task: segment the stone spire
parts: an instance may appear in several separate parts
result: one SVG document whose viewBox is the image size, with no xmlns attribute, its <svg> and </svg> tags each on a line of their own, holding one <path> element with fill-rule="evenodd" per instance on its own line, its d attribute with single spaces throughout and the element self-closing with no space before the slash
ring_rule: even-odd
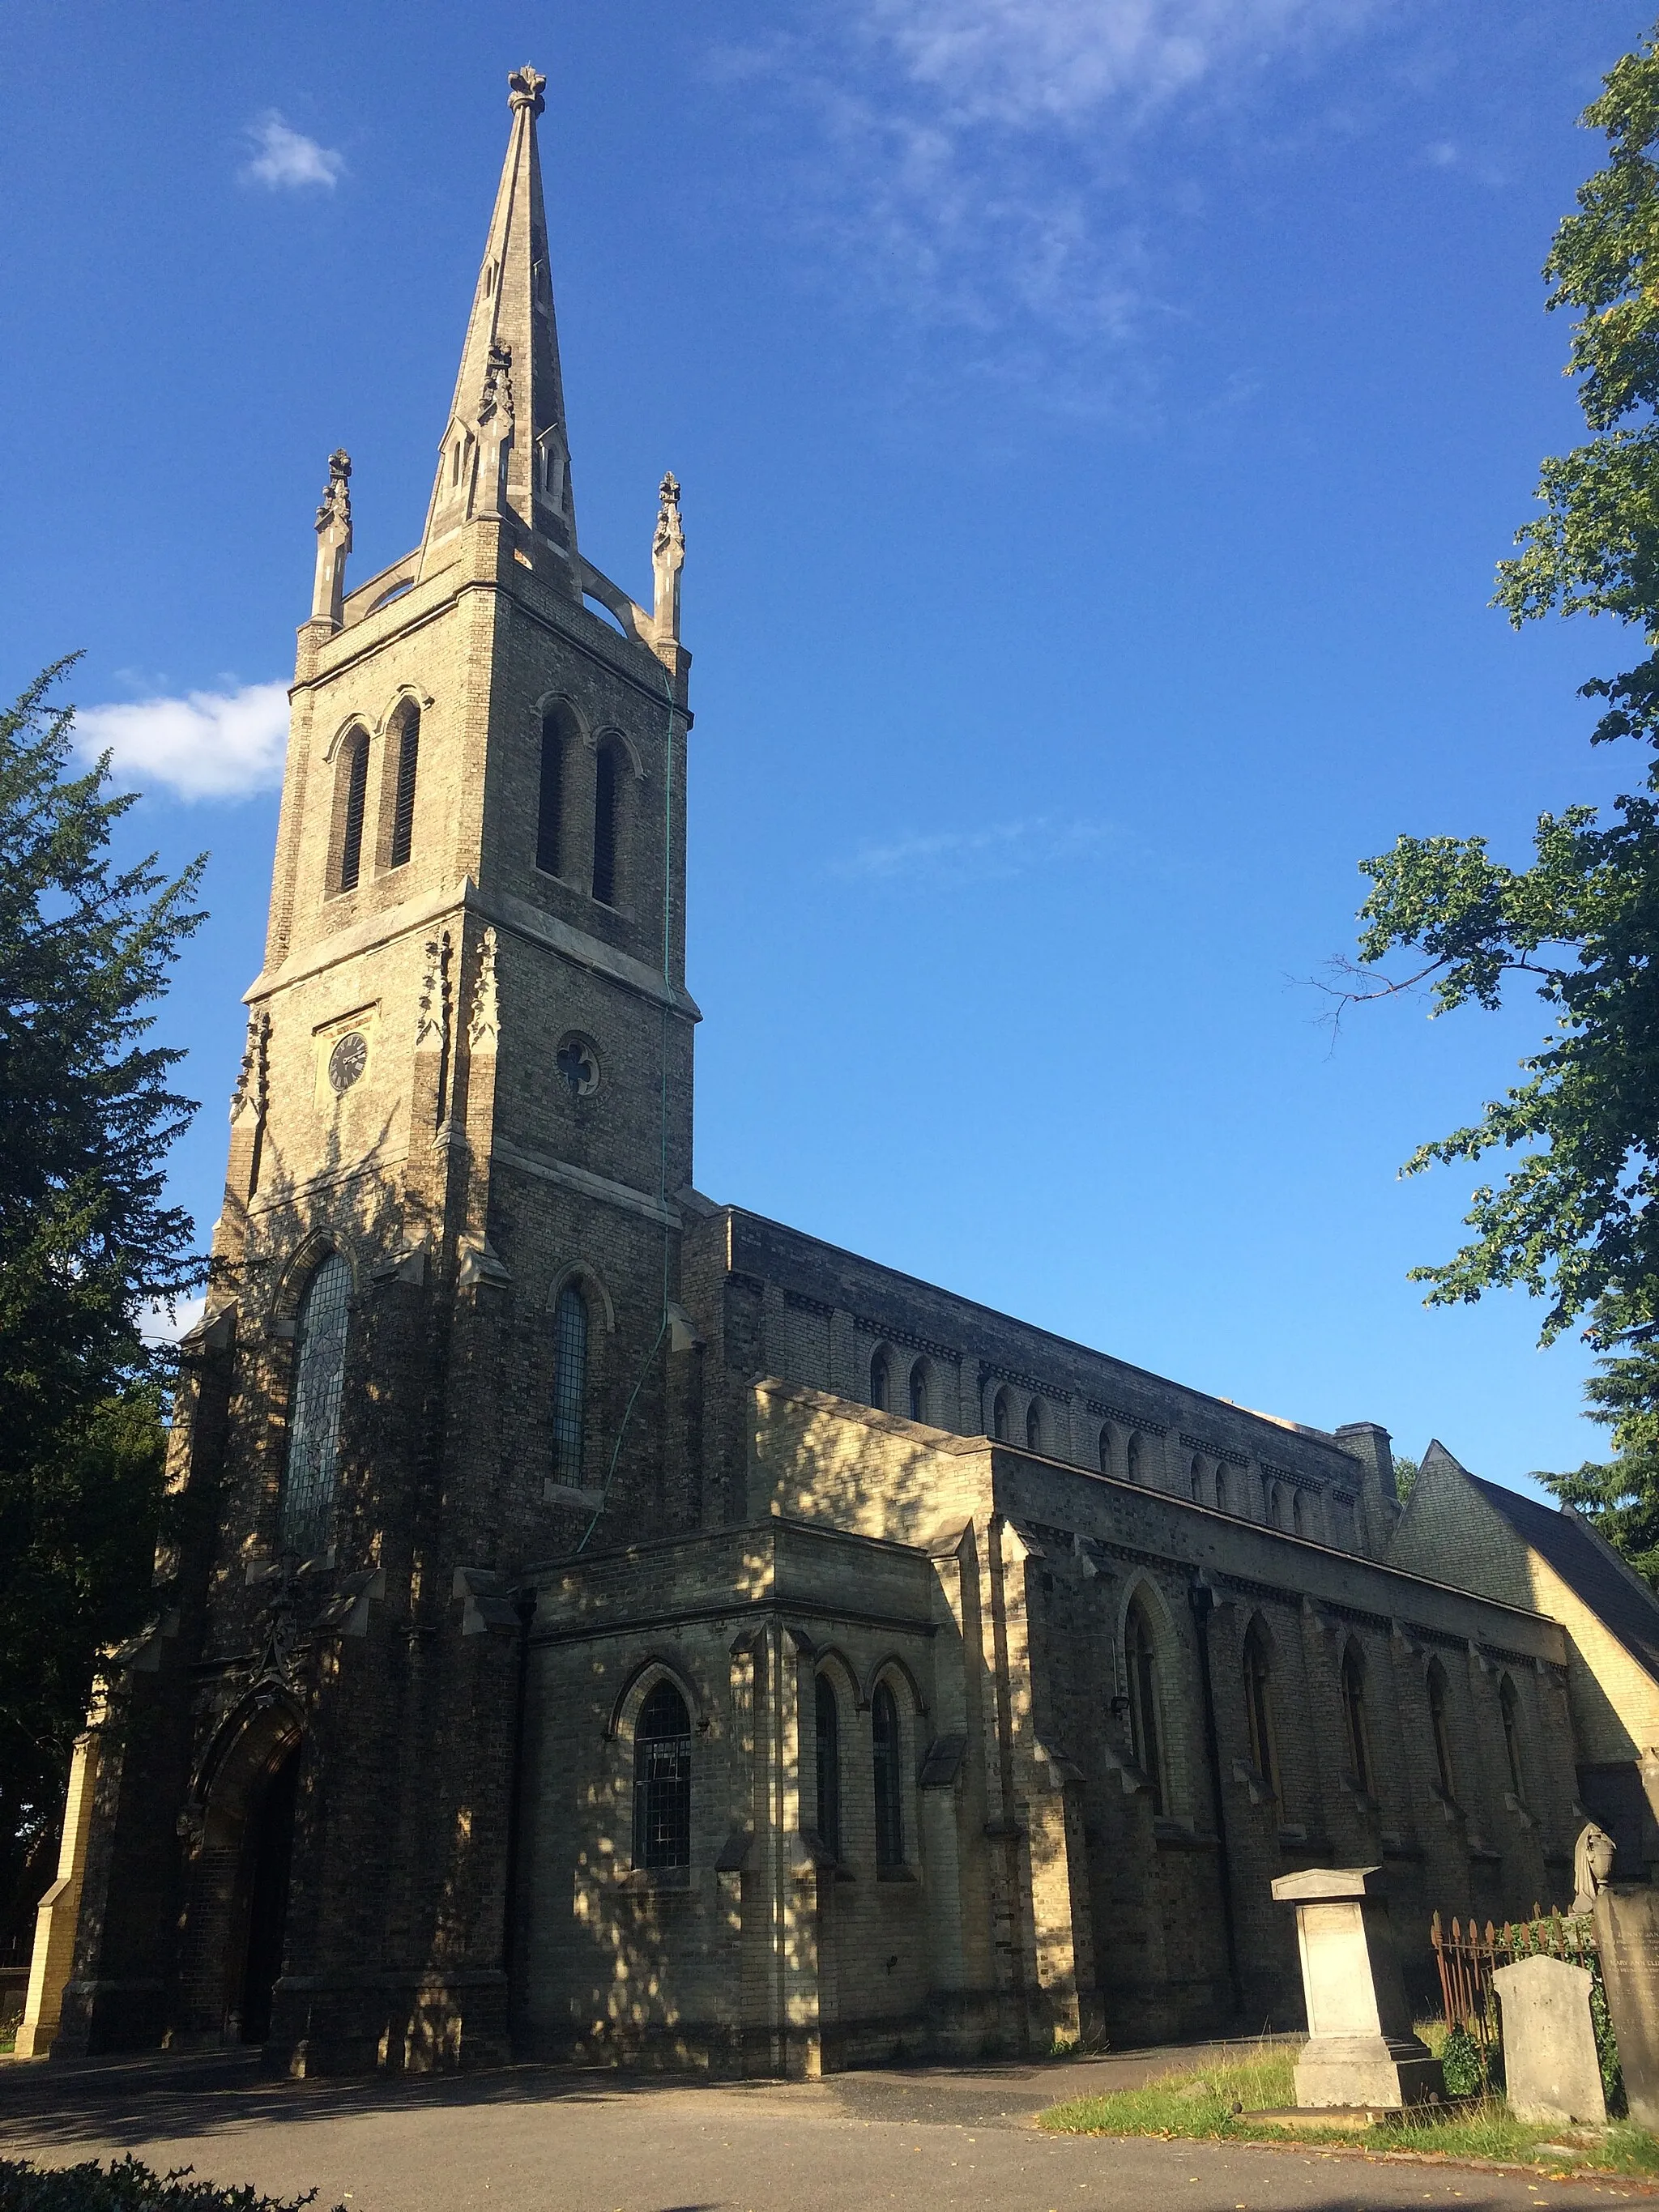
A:
<svg viewBox="0 0 1659 2212">
<path fill-rule="evenodd" d="M 509 75 L 510 137 L 465 337 L 450 418 L 442 443 L 423 544 L 423 565 L 429 568 L 434 546 L 471 519 L 496 516 L 534 535 L 571 564 L 571 588 L 580 595 L 563 400 L 535 125 L 544 106 L 544 76 L 528 65 Z"/>
</svg>

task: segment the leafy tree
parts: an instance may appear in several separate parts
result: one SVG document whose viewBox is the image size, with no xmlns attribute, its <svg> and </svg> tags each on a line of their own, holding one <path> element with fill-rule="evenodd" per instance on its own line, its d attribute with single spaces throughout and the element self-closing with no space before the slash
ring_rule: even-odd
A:
<svg viewBox="0 0 1659 2212">
<path fill-rule="evenodd" d="M 47 704 L 65 662 L 45 672 L 0 718 L 0 1907 L 55 1813 L 70 1745 L 84 1714 L 99 1651 L 132 1632 L 143 1616 L 160 1486 L 161 1364 L 141 1331 L 147 1308 L 185 1295 L 201 1277 L 189 1214 L 164 1202 L 165 1155 L 195 1108 L 168 1086 L 179 1052 L 149 1042 L 154 1007 L 181 942 L 204 918 L 193 906 L 202 860 L 170 880 L 152 857 L 123 866 L 111 854 L 112 831 L 134 799 L 110 791 L 107 757 L 83 774 L 70 772 L 71 709 Z"/>
<path fill-rule="evenodd" d="M 1413 1271 L 1433 1304 L 1474 1301 L 1491 1288 L 1517 1285 L 1546 1299 L 1545 1343 L 1582 1318 L 1604 1370 L 1589 1387 L 1593 1417 L 1611 1425 L 1618 1456 L 1613 1466 L 1545 1479 L 1639 1560 L 1656 1561 L 1659 1513 L 1659 1359 L 1648 1339 L 1659 1311 L 1659 768 L 1650 760 L 1638 787 L 1602 812 L 1583 805 L 1539 817 L 1530 866 L 1516 870 L 1492 858 L 1484 837 L 1400 837 L 1392 851 L 1361 864 L 1373 886 L 1363 906 L 1359 960 L 1343 996 L 1364 1000 L 1426 985 L 1438 1014 L 1473 1003 L 1492 1009 L 1520 977 L 1544 1000 L 1552 1026 L 1516 1087 L 1487 1104 L 1479 1120 L 1419 1149 L 1405 1170 L 1508 1154 L 1508 1172 L 1474 1191 L 1468 1241 L 1448 1261 Z M 1569 367 L 1592 438 L 1543 464 L 1536 495 L 1541 510 L 1517 535 L 1517 555 L 1499 565 L 1496 600 L 1516 625 L 1550 614 L 1606 614 L 1641 635 L 1644 653 L 1626 670 L 1586 682 L 1580 695 L 1604 702 L 1591 742 L 1626 740 L 1659 749 L 1659 55 L 1653 35 L 1618 62 L 1583 121 L 1607 135 L 1609 160 L 1578 191 L 1577 212 L 1562 221 L 1545 267 L 1550 310 L 1577 310 Z M 1425 956 L 1409 975 L 1380 979 L 1376 964 L 1402 946 Z"/>
</svg>

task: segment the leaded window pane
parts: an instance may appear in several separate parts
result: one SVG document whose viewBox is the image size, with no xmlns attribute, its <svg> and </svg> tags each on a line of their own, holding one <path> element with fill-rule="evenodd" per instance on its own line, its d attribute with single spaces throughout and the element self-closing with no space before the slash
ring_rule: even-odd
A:
<svg viewBox="0 0 1659 2212">
<path fill-rule="evenodd" d="M 657 1683 L 642 1704 L 635 1732 L 635 1863 L 645 1869 L 672 1869 L 690 1865 L 691 1734 L 685 1703 L 672 1682 L 664 1678 Z"/>
<path fill-rule="evenodd" d="M 351 1275 L 343 1256 L 334 1252 L 323 1261 L 311 1278 L 299 1308 L 281 1528 L 282 1549 L 309 1557 L 325 1552 L 329 1545 L 337 1474 L 339 1420 L 348 1330 Z"/>
<path fill-rule="evenodd" d="M 556 1311 L 556 1352 L 554 1395 L 553 1453 L 555 1479 L 580 1487 L 584 1462 L 588 1322 L 586 1304 L 580 1291 L 572 1284 L 561 1291 Z"/>
<path fill-rule="evenodd" d="M 877 1686 L 871 1702 L 877 1862 L 878 1867 L 897 1867 L 904 1863 L 902 1780 L 902 1752 L 897 1708 L 891 1692 L 884 1683 Z"/>
</svg>

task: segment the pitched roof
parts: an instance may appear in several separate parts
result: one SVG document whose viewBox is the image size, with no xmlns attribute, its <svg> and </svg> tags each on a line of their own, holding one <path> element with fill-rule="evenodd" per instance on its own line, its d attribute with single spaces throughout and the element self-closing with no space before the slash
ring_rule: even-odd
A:
<svg viewBox="0 0 1659 2212">
<path fill-rule="evenodd" d="M 1485 1499 L 1553 1569 L 1656 1680 L 1659 1680 L 1659 1603 L 1585 1523 L 1572 1513 L 1550 1507 L 1472 1474 L 1468 1478 Z"/>
</svg>

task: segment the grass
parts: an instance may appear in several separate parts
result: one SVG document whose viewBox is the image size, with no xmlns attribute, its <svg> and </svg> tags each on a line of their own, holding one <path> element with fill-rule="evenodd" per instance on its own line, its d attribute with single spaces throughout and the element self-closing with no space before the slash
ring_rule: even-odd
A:
<svg viewBox="0 0 1659 2212">
<path fill-rule="evenodd" d="M 1286 2142 L 1346 2142 L 1373 2152 L 1388 2150 L 1539 2166 L 1542 2171 L 1615 2172 L 1659 2180 L 1659 2139 L 1637 2128 L 1616 2124 L 1602 2135 L 1531 2124 L 1515 2118 L 1500 2096 L 1434 2109 L 1437 2116 L 1390 2118 L 1362 2130 L 1278 2126 L 1258 2115 L 1295 2104 L 1293 2078 L 1297 2046 L 1265 2046 L 1237 2061 L 1170 2073 L 1138 2088 L 1066 2101 L 1041 2114 L 1039 2124 L 1058 2132 Z"/>
</svg>

